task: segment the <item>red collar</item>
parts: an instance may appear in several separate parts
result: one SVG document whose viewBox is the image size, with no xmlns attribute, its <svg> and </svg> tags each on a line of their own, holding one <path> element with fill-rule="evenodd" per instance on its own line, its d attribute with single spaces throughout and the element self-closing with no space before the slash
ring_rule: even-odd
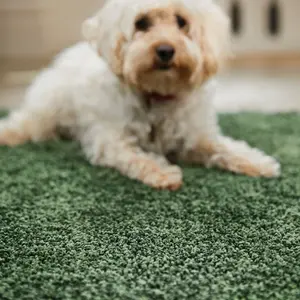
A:
<svg viewBox="0 0 300 300">
<path fill-rule="evenodd" d="M 176 96 L 171 94 L 167 95 L 164 95 L 153 92 L 154 93 L 148 93 L 145 95 L 146 99 L 150 100 L 151 102 L 151 100 L 155 102 L 167 102 L 172 101 L 176 99 Z"/>
</svg>

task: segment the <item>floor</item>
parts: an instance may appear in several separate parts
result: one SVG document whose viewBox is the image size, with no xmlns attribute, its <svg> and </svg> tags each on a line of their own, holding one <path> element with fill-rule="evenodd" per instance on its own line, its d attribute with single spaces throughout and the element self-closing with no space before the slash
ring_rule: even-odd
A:
<svg viewBox="0 0 300 300">
<path fill-rule="evenodd" d="M 269 112 L 279 112 L 300 111 L 300 68 L 276 68 L 271 69 L 239 69 L 231 70 L 221 76 L 220 79 L 219 90 L 215 101 L 217 109 L 222 112 L 256 111 Z"/>
<path fill-rule="evenodd" d="M 275 112 L 300 111 L 300 68 L 260 69 L 242 69 L 240 68 L 227 71 L 224 74 L 220 75 L 219 86 L 215 104 L 219 112 L 259 111 L 272 113 Z M 15 73 L 5 77 L 0 88 L 0 108 L 9 109 L 18 106 L 22 101 L 26 88 L 31 80 L 37 74 L 34 72 L 26 73 Z"/>
</svg>

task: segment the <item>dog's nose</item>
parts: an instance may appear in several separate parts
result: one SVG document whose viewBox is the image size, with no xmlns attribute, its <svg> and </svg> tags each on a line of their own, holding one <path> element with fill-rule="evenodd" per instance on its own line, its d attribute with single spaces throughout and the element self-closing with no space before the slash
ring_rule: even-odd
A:
<svg viewBox="0 0 300 300">
<path fill-rule="evenodd" d="M 175 49 L 171 46 L 166 44 L 162 44 L 157 47 L 156 50 L 157 55 L 162 62 L 169 62 L 173 57 L 175 53 Z"/>
</svg>

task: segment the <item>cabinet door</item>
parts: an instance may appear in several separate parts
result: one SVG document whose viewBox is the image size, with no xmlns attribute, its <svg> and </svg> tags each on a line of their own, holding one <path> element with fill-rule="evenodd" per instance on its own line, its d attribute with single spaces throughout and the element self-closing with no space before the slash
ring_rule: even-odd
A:
<svg viewBox="0 0 300 300">
<path fill-rule="evenodd" d="M 218 0 L 228 13 L 232 20 L 235 21 L 233 6 L 239 6 L 240 29 L 238 33 L 232 33 L 233 47 L 236 53 L 248 54 L 255 53 L 277 53 L 300 52 L 300 36 L 297 31 L 300 26 L 300 20 L 299 16 L 300 10 L 300 0 L 242 0 Z"/>
</svg>

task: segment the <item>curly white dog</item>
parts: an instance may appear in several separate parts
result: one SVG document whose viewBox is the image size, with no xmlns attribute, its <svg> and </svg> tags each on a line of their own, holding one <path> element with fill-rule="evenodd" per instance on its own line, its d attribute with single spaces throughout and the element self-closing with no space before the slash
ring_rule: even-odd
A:
<svg viewBox="0 0 300 300">
<path fill-rule="evenodd" d="M 67 132 L 72 138 L 79 140 L 86 155 L 92 164 L 111 167 L 130 177 L 153 187 L 174 190 L 182 186 L 182 173 L 179 167 L 171 164 L 173 160 L 213 166 L 252 176 L 274 177 L 279 175 L 280 167 L 276 160 L 249 146 L 245 142 L 233 140 L 221 134 L 213 106 L 214 84 L 212 79 L 229 53 L 229 20 L 212 0 L 109 0 L 97 14 L 83 24 L 83 34 L 87 41 L 76 45 L 60 55 L 51 67 L 42 72 L 30 88 L 23 106 L 0 122 L 0 144 L 13 146 L 29 141 L 39 141 L 51 138 L 58 134 Z"/>
</svg>

